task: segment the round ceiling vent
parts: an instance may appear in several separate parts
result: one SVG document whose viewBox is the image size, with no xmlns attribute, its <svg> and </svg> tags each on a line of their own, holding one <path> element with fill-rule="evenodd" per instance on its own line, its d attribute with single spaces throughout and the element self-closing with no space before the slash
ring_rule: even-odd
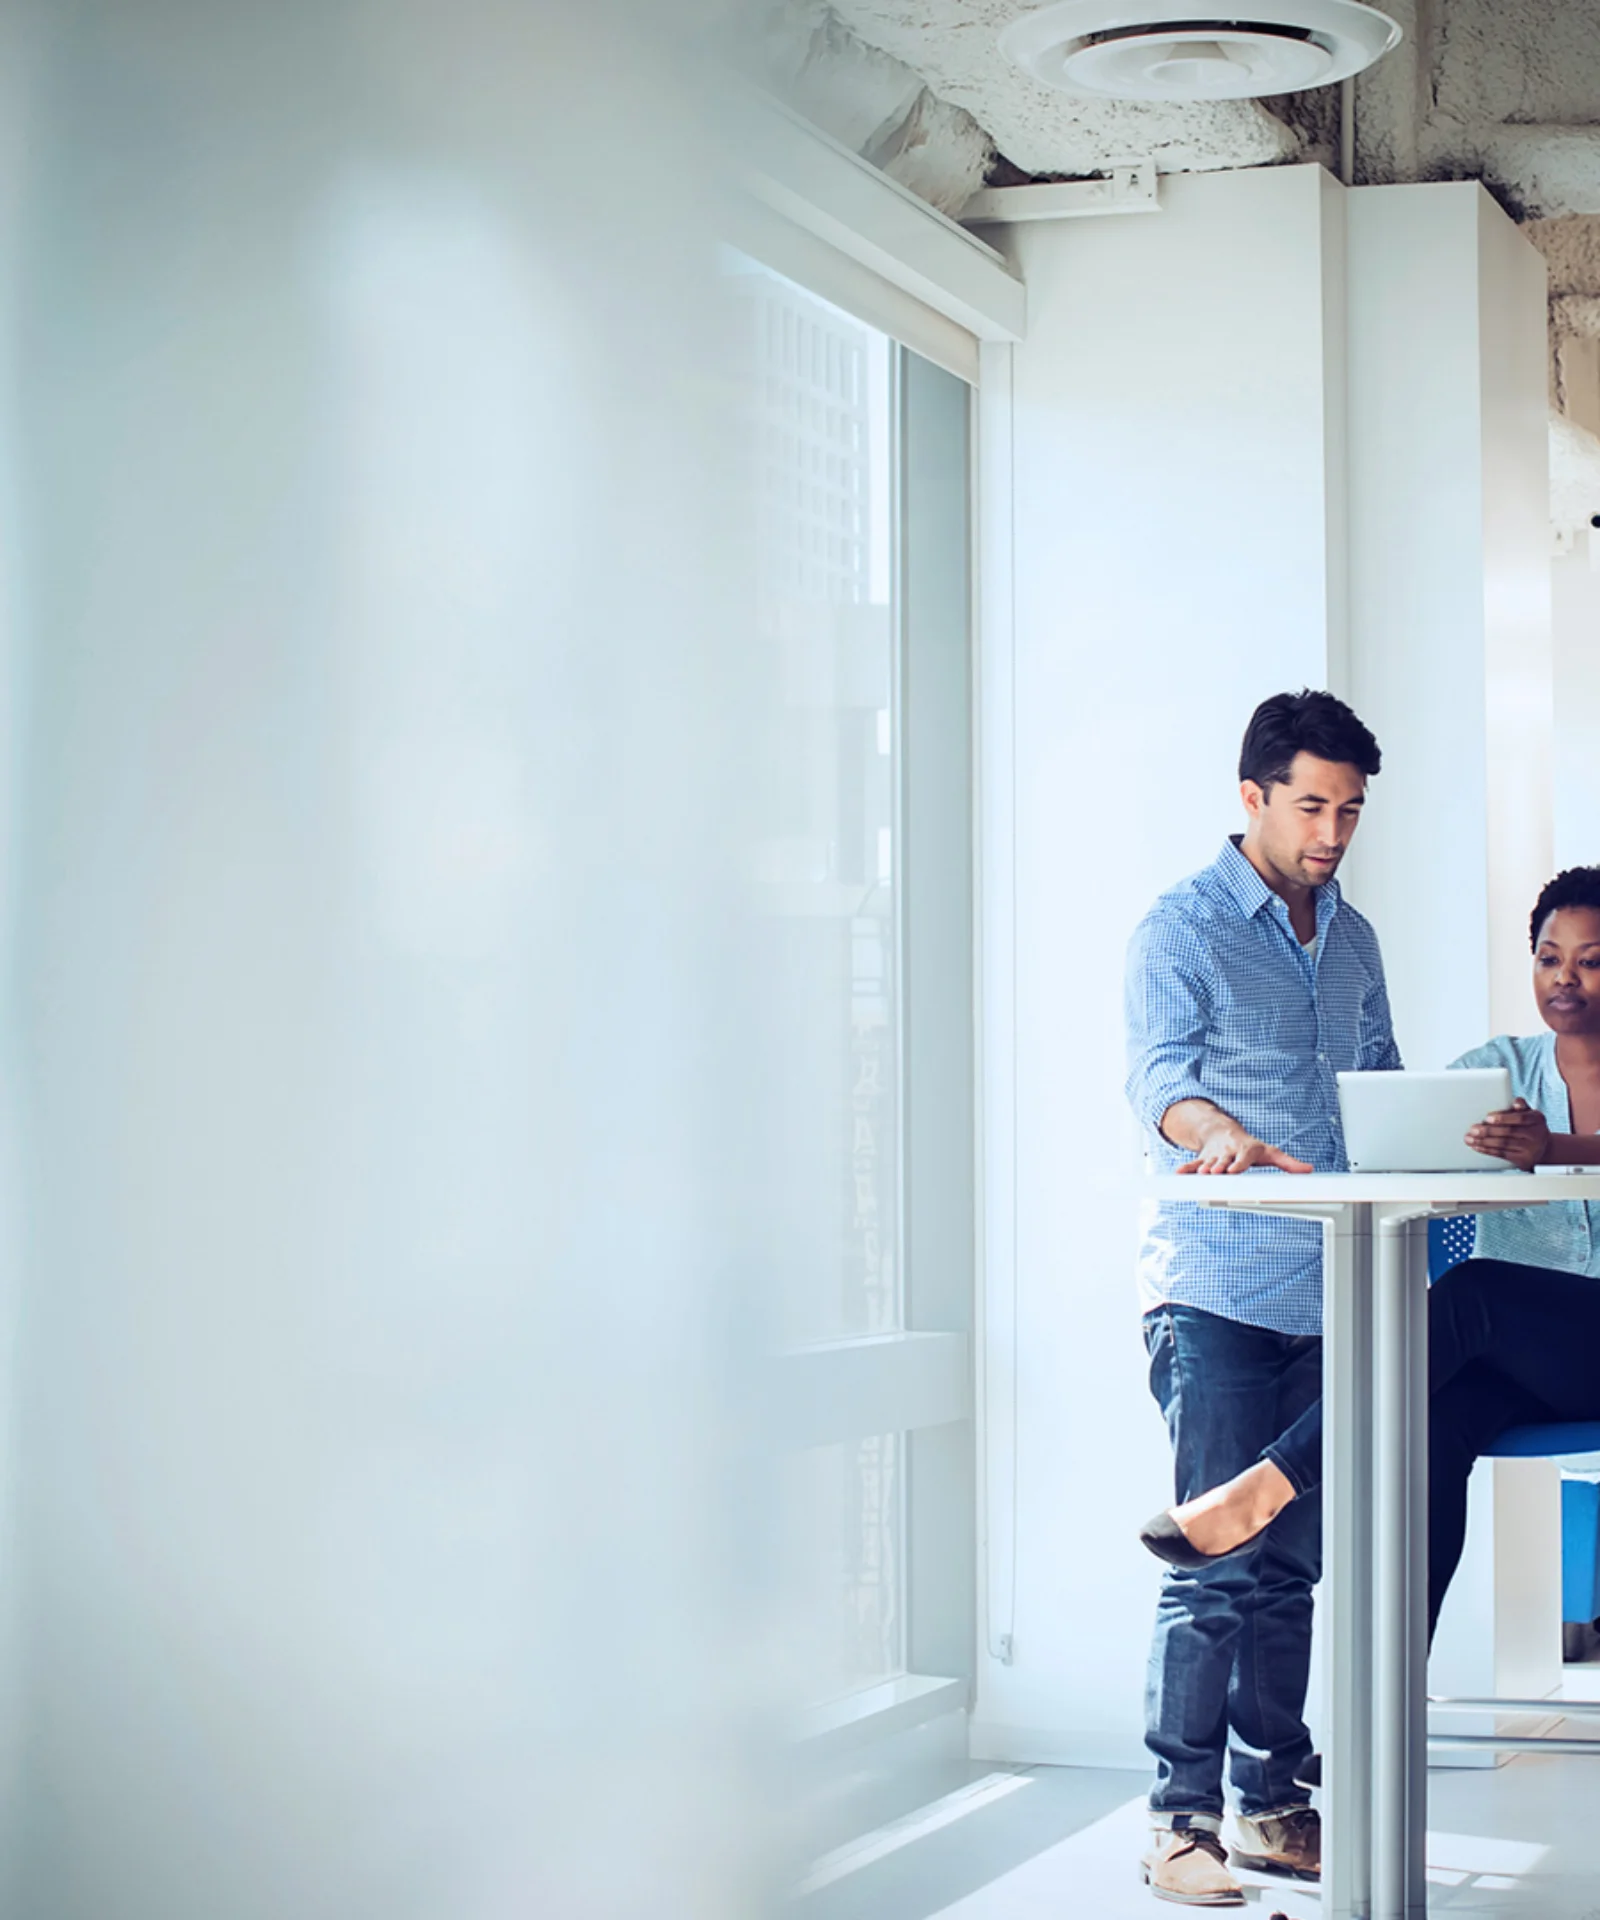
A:
<svg viewBox="0 0 1600 1920">
<path fill-rule="evenodd" d="M 1000 47 L 1010 59 L 1044 84 L 1079 96 L 1169 102 L 1193 102 L 1273 95 L 1324 86 L 1350 77 L 1399 44 L 1400 28 L 1383 13 L 1356 0 L 1250 0 L 1249 17 L 1226 19 L 1184 16 L 1172 6 L 1134 0 L 1057 0 L 1013 22 L 1000 36 Z"/>
</svg>

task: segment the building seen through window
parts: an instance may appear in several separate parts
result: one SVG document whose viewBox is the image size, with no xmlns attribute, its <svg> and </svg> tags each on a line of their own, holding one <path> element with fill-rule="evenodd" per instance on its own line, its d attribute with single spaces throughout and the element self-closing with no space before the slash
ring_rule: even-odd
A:
<svg viewBox="0 0 1600 1920">
<path fill-rule="evenodd" d="M 733 257 L 727 283 L 733 298 L 757 539 L 754 623 L 763 669 L 782 708 L 780 764 L 771 769 L 759 881 L 787 1003 L 806 1024 L 803 1079 L 786 1098 L 791 1165 L 805 1169 L 782 1287 L 782 1336 L 787 1344 L 895 1331 L 901 1326 L 899 962 L 895 864 L 899 767 L 892 440 L 893 342 L 755 262 Z M 791 1541 L 805 1668 L 800 1684 L 813 1699 L 850 1690 L 902 1669 L 903 1437 L 889 1432 L 803 1453 L 790 1464 Z"/>
</svg>

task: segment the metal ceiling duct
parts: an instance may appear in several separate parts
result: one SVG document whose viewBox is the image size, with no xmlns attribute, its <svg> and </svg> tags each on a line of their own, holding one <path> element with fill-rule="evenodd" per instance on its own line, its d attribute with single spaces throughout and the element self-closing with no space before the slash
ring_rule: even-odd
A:
<svg viewBox="0 0 1600 1920">
<path fill-rule="evenodd" d="M 1388 16 L 1357 0 L 1265 0 L 1243 18 L 1194 17 L 1148 0 L 1057 0 L 1013 22 L 1000 36 L 1001 51 L 1044 85 L 1082 97 L 1180 103 L 1276 95 L 1329 85 L 1349 78 L 1399 44 L 1401 29 Z"/>
</svg>

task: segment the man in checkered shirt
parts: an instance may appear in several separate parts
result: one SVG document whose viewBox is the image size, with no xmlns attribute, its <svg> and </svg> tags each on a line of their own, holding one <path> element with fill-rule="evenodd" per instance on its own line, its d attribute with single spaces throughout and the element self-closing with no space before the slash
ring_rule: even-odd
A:
<svg viewBox="0 0 1600 1920">
<path fill-rule="evenodd" d="M 1321 1225 L 1291 1218 L 1166 1203 L 1147 1207 L 1139 1270 L 1151 1383 L 1174 1445 L 1177 1505 L 1147 1527 L 1144 1541 L 1170 1563 L 1159 1604 L 1147 1689 L 1147 1742 L 1157 1762 L 1145 1879 L 1161 1898 L 1205 1906 L 1243 1903 L 1221 1836 L 1225 1752 L 1239 1827 L 1232 1864 L 1307 1879 L 1320 1873 L 1319 1819 L 1305 1797 L 1315 1766 L 1303 1713 L 1309 1670 L 1313 1587 L 1320 1572 L 1320 1508 L 1313 1489 L 1294 1486 L 1271 1443 L 1321 1392 Z M 1335 877 L 1381 759 L 1376 739 L 1347 706 L 1326 692 L 1305 691 L 1264 700 L 1246 730 L 1239 766 L 1245 826 L 1212 864 L 1162 895 L 1133 934 L 1127 963 L 1128 1096 L 1148 1132 L 1152 1159 L 1162 1171 L 1280 1175 L 1347 1169 L 1334 1080 L 1339 1070 L 1399 1068 L 1377 937 L 1342 896 Z M 1271 1525 L 1240 1547 L 1201 1494 L 1253 1468 Z"/>
</svg>

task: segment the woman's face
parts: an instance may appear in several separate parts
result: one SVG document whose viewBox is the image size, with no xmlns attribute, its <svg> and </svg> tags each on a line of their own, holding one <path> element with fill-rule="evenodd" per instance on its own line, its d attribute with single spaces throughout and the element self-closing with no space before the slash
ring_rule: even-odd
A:
<svg viewBox="0 0 1600 1920">
<path fill-rule="evenodd" d="M 1539 1010 L 1547 1025 L 1559 1034 L 1600 1034 L 1600 910 L 1574 907 L 1552 911 L 1540 929 L 1533 964 L 1533 983 Z"/>
</svg>

